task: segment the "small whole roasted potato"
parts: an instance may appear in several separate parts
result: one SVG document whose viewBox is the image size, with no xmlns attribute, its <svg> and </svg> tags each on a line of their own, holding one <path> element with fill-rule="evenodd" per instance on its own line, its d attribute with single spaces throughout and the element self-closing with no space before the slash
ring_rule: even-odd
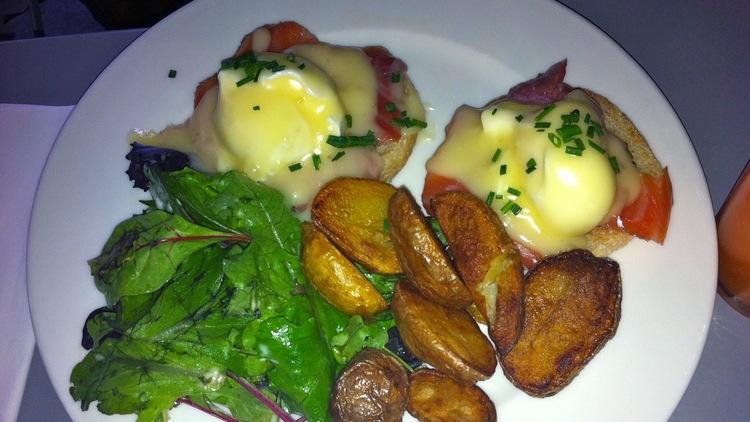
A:
<svg viewBox="0 0 750 422">
<path fill-rule="evenodd" d="M 416 357 L 451 376 L 466 383 L 473 383 L 479 380 L 487 379 L 494 373 L 497 363 L 495 351 L 487 338 L 483 335 L 475 321 L 467 311 L 449 308 L 430 301 L 426 298 L 408 281 L 398 282 L 391 304 L 391 308 L 400 334 L 407 347 Z"/>
<path fill-rule="evenodd" d="M 484 201 L 465 191 L 443 192 L 432 199 L 432 209 L 449 243 L 449 250 L 460 275 L 472 295 L 474 303 L 488 325 L 488 332 L 498 351 L 502 356 L 511 349 L 520 335 L 524 314 L 523 300 L 524 294 L 523 268 L 520 256 L 498 216 Z"/>
<path fill-rule="evenodd" d="M 333 181 L 322 188 L 315 197 L 311 206 L 311 219 L 346 256 L 360 264 L 370 271 L 381 274 L 398 274 L 402 272 L 392 241 L 386 230 L 387 224 L 389 200 L 396 190 L 393 186 L 377 180 L 348 178 L 341 178 Z"/>
<path fill-rule="evenodd" d="M 302 237 L 303 241 L 301 254 L 302 268 L 305 275 L 311 283 L 326 300 L 338 309 L 349 315 L 372 316 L 388 308 L 388 303 L 370 282 L 327 238 L 323 233 L 310 223 L 302 223 Z"/>
<path fill-rule="evenodd" d="M 334 421 L 349 422 L 392 422 L 401 421 L 405 408 L 408 383 L 408 376 L 405 369 L 393 356 L 376 349 L 366 348 L 361 351 L 349 362 L 336 381 L 330 402 L 330 410 Z"/>
<path fill-rule="evenodd" d="M 466 309 L 472 302 L 472 298 L 453 266 L 448 256 L 439 240 L 424 217 L 417 203 L 405 187 L 401 187 L 391 198 L 388 215 L 390 223 L 390 234 L 396 249 L 397 255 L 404 272 L 418 290 L 430 300 L 445 306 L 457 309 Z"/>
<path fill-rule="evenodd" d="M 407 411 L 422 422 L 496 422 L 496 410 L 494 404 L 484 391 L 475 385 L 460 383 L 436 370 L 426 368 L 415 371 L 410 375 L 407 403 Z"/>
<path fill-rule="evenodd" d="M 521 335 L 516 344 L 506 355 L 501 357 L 501 365 L 506 376 L 513 384 L 531 396 L 542 397 L 553 395 L 570 383 L 573 379 L 615 333 L 619 322 L 621 309 L 621 279 L 618 264 L 613 260 L 596 257 L 588 250 L 574 250 L 546 258 L 533 268 L 527 276 L 525 303 L 526 315 Z"/>
</svg>

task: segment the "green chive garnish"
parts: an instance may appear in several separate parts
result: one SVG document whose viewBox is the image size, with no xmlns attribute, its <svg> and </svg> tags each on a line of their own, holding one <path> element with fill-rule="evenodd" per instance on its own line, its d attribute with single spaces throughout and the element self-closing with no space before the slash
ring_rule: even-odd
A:
<svg viewBox="0 0 750 422">
<path fill-rule="evenodd" d="M 312 159 L 313 164 L 314 168 L 316 171 L 320 169 L 321 159 L 320 155 L 318 154 L 313 154 Z"/>
<path fill-rule="evenodd" d="M 375 144 L 375 139 L 374 132 L 368 131 L 367 135 L 359 136 L 342 136 L 328 135 L 327 143 L 335 147 L 340 148 L 344 148 L 360 146 L 371 146 Z"/>
<path fill-rule="evenodd" d="M 535 121 L 538 121 L 542 119 L 543 118 L 556 107 L 554 104 L 553 104 L 544 108 L 540 114 L 535 117 Z"/>
<path fill-rule="evenodd" d="M 502 175 L 506 174 L 507 170 L 507 166 L 506 164 L 502 164 L 500 167 L 500 169 L 499 174 Z"/>
<path fill-rule="evenodd" d="M 386 103 L 384 107 L 387 112 L 392 112 L 396 111 L 397 108 L 395 104 L 391 102 L 387 103 Z"/>
<path fill-rule="evenodd" d="M 257 111 L 261 109 L 262 108 L 258 105 L 255 105 L 253 108 L 253 110 Z"/>
<path fill-rule="evenodd" d="M 168 73 L 168 77 L 171 78 L 175 78 L 177 74 L 177 71 L 173 69 L 170 69 Z"/>
<path fill-rule="evenodd" d="M 547 122 L 536 122 L 534 126 L 536 128 L 549 128 L 551 125 L 551 123 Z"/>
<path fill-rule="evenodd" d="M 427 127 L 427 123 L 423 121 L 416 119 L 411 119 L 412 126 L 421 128 L 425 128 Z"/>
<path fill-rule="evenodd" d="M 517 197 L 521 195 L 521 191 L 516 189 L 512 187 L 508 187 L 507 190 L 508 193 Z"/>
<path fill-rule="evenodd" d="M 605 152 L 604 148 L 603 148 L 598 144 L 592 140 L 590 138 L 588 141 L 589 146 L 590 146 L 594 149 L 600 153 L 604 154 Z"/>
<path fill-rule="evenodd" d="M 290 172 L 294 172 L 299 170 L 302 168 L 302 164 L 300 163 L 296 163 L 289 166 L 288 167 L 288 168 Z"/>
<path fill-rule="evenodd" d="M 490 191 L 486 199 L 486 204 L 489 206 L 491 206 L 493 201 L 494 201 L 496 195 L 494 191 Z"/>
<path fill-rule="evenodd" d="M 571 125 L 569 126 L 564 126 L 560 128 L 556 129 L 556 133 L 565 141 L 570 139 L 581 134 L 582 133 L 581 128 L 577 125 Z"/>
<path fill-rule="evenodd" d="M 348 128 L 351 128 L 352 126 L 352 117 L 350 114 L 346 114 L 345 117 L 346 123 Z"/>
<path fill-rule="evenodd" d="M 302 64 L 298 65 L 298 69 L 302 70 L 305 69 L 306 65 L 305 63 L 300 63 Z"/>
<path fill-rule="evenodd" d="M 499 147 L 494 153 L 492 159 L 490 160 L 494 163 L 495 161 L 496 163 L 499 158 L 501 154 L 502 151 Z"/>
<path fill-rule="evenodd" d="M 589 113 L 587 113 L 584 119 L 584 123 L 589 124 L 590 122 L 591 117 Z"/>
<path fill-rule="evenodd" d="M 554 133 L 548 133 L 548 138 L 553 145 L 557 148 L 559 148 L 562 144 L 562 140 L 559 136 Z"/>
<path fill-rule="evenodd" d="M 389 232 L 390 230 L 390 224 L 389 219 L 384 219 L 383 222 L 383 231 L 385 232 Z"/>
<path fill-rule="evenodd" d="M 516 207 L 518 207 L 520 212 L 520 207 L 514 202 L 510 200 L 509 201 L 505 203 L 503 207 L 501 208 L 501 212 L 504 214 L 512 210 Z M 518 212 L 514 212 L 515 215 Z"/>
<path fill-rule="evenodd" d="M 494 108 L 491 114 L 491 115 L 495 115 L 497 113 L 498 109 L 496 108 Z"/>
<path fill-rule="evenodd" d="M 331 161 L 336 161 L 345 155 L 347 153 L 344 151 L 340 151 L 335 154 Z"/>
<path fill-rule="evenodd" d="M 615 174 L 619 174 L 620 173 L 620 169 L 618 161 L 616 157 L 614 156 L 609 156 L 609 161 L 613 170 Z"/>
<path fill-rule="evenodd" d="M 583 152 L 583 150 L 574 146 L 567 146 L 565 152 L 568 154 L 572 155 L 581 156 Z"/>
<path fill-rule="evenodd" d="M 511 211 L 514 215 L 518 215 L 521 211 L 522 209 L 518 204 L 514 203 L 513 204 L 511 207 Z"/>
<path fill-rule="evenodd" d="M 391 73 L 391 75 L 390 79 L 392 83 L 396 83 L 400 82 L 401 78 L 401 74 L 399 73 Z"/>
<path fill-rule="evenodd" d="M 516 116 L 515 115 L 515 120 L 516 118 L 517 122 L 521 122 L 523 120 L 524 116 L 520 114 Z"/>
<path fill-rule="evenodd" d="M 531 158 L 533 159 L 529 159 L 526 164 L 527 168 L 526 169 L 526 173 L 528 174 L 532 172 L 536 169 L 536 163 L 535 159 Z"/>
<path fill-rule="evenodd" d="M 291 53 L 288 53 L 286 57 L 288 61 L 293 62 L 295 62 L 296 58 L 296 55 L 294 53 L 290 52 Z"/>
</svg>

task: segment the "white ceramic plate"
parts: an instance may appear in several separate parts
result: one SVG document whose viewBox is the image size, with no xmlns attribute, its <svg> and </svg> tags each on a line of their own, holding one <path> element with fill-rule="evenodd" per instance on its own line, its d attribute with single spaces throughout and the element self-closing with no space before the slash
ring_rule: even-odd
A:
<svg viewBox="0 0 750 422">
<path fill-rule="evenodd" d="M 80 345 L 81 328 L 88 313 L 105 302 L 94 286 L 85 261 L 97 255 L 114 225 L 140 209 L 136 200 L 144 196 L 132 188 L 125 175 L 126 132 L 134 127 L 158 129 L 186 118 L 192 110 L 192 94 L 196 83 L 216 70 L 220 60 L 232 53 L 245 33 L 262 24 L 291 19 L 303 23 L 323 41 L 355 45 L 383 44 L 408 63 L 411 76 L 431 110 L 428 117 L 436 141 L 421 143 L 396 181 L 421 193 L 425 159 L 431 155 L 453 110 L 463 103 L 480 105 L 566 56 L 569 64 L 567 82 L 601 91 L 628 113 L 647 137 L 660 160 L 670 167 L 675 199 L 670 229 L 664 246 L 635 240 L 613 256 L 620 263 L 624 285 L 621 322 L 616 335 L 569 386 L 552 398 L 534 399 L 513 388 L 499 370 L 494 378 L 481 384 L 496 404 L 500 421 L 562 421 L 667 420 L 684 392 L 700 356 L 713 307 L 716 275 L 716 252 L 713 214 L 703 174 L 689 139 L 671 107 L 647 74 L 607 36 L 576 14 L 551 1 L 411 2 L 306 2 L 280 1 L 252 4 L 240 0 L 219 2 L 199 1 L 177 12 L 141 36 L 100 75 L 78 104 L 58 138 L 44 172 L 33 211 L 29 248 L 29 285 L 32 316 L 40 351 L 57 393 L 74 421 L 101 420 L 95 409 L 84 413 L 68 394 L 70 369 L 86 354 Z M 179 420 L 206 419 L 190 410 L 179 408 L 172 412 Z M 179 71 L 175 79 L 166 78 L 170 68 Z"/>
</svg>

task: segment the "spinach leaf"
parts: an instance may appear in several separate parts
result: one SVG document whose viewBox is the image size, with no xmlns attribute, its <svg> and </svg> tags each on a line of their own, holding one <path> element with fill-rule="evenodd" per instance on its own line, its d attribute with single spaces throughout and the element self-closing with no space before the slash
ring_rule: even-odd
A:
<svg viewBox="0 0 750 422">
<path fill-rule="evenodd" d="M 173 216 L 161 211 L 153 211 L 126 220 L 118 225 L 106 243 L 100 256 L 89 261 L 90 269 L 98 289 L 103 292 L 110 306 L 117 302 L 122 296 L 135 295 L 152 292 L 158 289 L 168 281 L 182 261 L 196 251 L 212 244 L 223 242 L 250 241 L 249 237 L 229 234 L 208 229 L 191 223 L 179 216 Z"/>
</svg>

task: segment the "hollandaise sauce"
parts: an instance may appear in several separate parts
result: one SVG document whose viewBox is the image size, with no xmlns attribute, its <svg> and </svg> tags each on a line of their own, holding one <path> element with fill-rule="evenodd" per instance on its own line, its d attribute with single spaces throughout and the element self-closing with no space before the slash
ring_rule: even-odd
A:
<svg viewBox="0 0 750 422">
<path fill-rule="evenodd" d="M 380 177 L 383 162 L 375 147 L 378 80 L 369 58 L 361 49 L 316 43 L 296 45 L 283 53 L 256 53 L 225 60 L 218 75 L 218 85 L 204 95 L 190 119 L 181 125 L 171 126 L 157 134 L 150 132 L 133 132 L 130 141 L 180 150 L 190 154 L 195 167 L 210 172 L 241 170 L 254 180 L 262 182 L 283 192 L 293 205 L 300 209 L 309 203 L 321 186 L 333 179 L 341 176 L 375 178 Z M 419 116 L 424 116 L 424 109 L 411 110 L 413 102 L 406 101 L 398 107 Z"/>
<path fill-rule="evenodd" d="M 584 235 L 634 200 L 640 191 L 640 176 L 624 143 L 604 128 L 599 108 L 582 90 L 574 90 L 562 101 L 545 106 L 531 105 L 502 101 L 481 109 L 464 106 L 458 109 L 449 127 L 445 141 L 427 164 L 428 172 L 459 181 L 474 194 L 484 199 L 499 215 L 510 235 L 517 241 L 546 255 L 585 245 Z"/>
</svg>

